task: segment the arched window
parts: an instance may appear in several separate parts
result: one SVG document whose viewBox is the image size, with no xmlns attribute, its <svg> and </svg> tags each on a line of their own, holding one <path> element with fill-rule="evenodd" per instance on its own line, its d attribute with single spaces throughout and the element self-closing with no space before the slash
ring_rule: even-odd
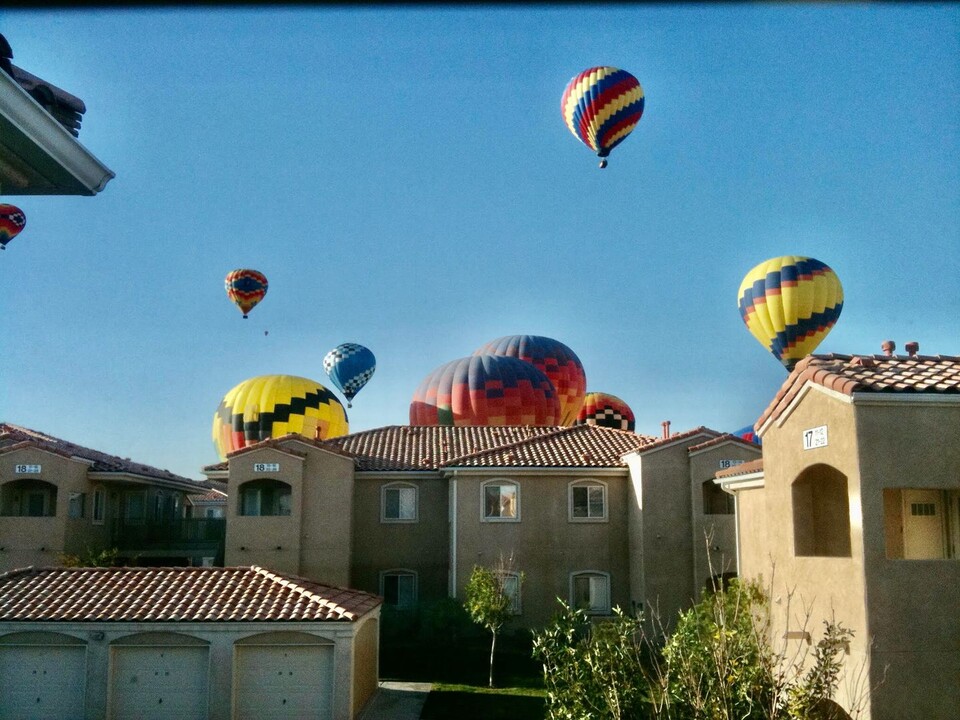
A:
<svg viewBox="0 0 960 720">
<path fill-rule="evenodd" d="M 569 521 L 576 522 L 603 521 L 607 519 L 607 489 L 606 484 L 595 480 L 577 480 L 568 485 L 568 495 Z"/>
<path fill-rule="evenodd" d="M 570 580 L 570 598 L 571 606 L 575 609 L 584 609 L 588 614 L 608 615 L 611 611 L 610 588 L 610 578 L 609 573 L 593 571 L 584 571 L 571 574 Z"/>
<path fill-rule="evenodd" d="M 850 525 L 847 477 L 834 468 L 826 465 L 815 465 L 803 471 L 792 484 L 792 500 L 795 554 L 799 556 L 851 557 Z"/>
<path fill-rule="evenodd" d="M 16 480 L 4 484 L 0 496 L 0 512 L 7 516 L 34 517 L 52 517 L 56 515 L 57 495 L 57 489 L 56 485 L 40 480 Z"/>
<path fill-rule="evenodd" d="M 291 512 L 291 488 L 289 484 L 271 479 L 259 479 L 242 484 L 239 489 L 239 499 L 238 514 L 244 516 L 289 516 Z"/>
<path fill-rule="evenodd" d="M 520 521 L 520 499 L 519 484 L 513 481 L 505 480 L 492 480 L 485 482 L 481 487 L 483 520 L 488 521 Z"/>
<path fill-rule="evenodd" d="M 418 490 L 416 486 L 409 483 L 396 482 L 384 485 L 381 489 L 381 522 L 416 522 L 418 518 Z"/>
</svg>

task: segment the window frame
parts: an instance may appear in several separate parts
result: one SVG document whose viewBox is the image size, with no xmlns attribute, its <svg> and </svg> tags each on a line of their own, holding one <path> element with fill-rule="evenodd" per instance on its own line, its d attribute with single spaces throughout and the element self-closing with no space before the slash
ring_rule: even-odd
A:
<svg viewBox="0 0 960 720">
<path fill-rule="evenodd" d="M 289 483 L 273 478 L 256 478 L 241 483 L 237 489 L 237 495 L 236 516 L 241 517 L 290 517 L 293 513 L 292 501 L 293 489 Z M 255 490 L 257 494 L 257 512 L 253 513 L 246 512 L 246 500 Z M 263 490 L 270 490 L 272 495 L 271 505 L 275 512 L 263 513 L 264 497 Z M 286 498 L 286 503 L 284 508 L 284 498 Z"/>
<path fill-rule="evenodd" d="M 588 615 L 607 616 L 612 614 L 612 598 L 610 573 L 596 570 L 584 570 L 571 573 L 569 579 L 569 597 L 570 607 L 575 610 L 580 609 L 576 599 L 576 591 L 577 581 L 581 579 L 602 579 L 605 583 L 605 598 L 602 604 L 594 604 L 592 584 L 588 587 L 590 594 L 590 607 L 582 608 Z"/>
<path fill-rule="evenodd" d="M 408 568 L 395 568 L 381 571 L 379 572 L 379 595 L 384 598 L 384 605 L 400 610 L 408 610 L 416 607 L 419 599 L 419 578 L 417 572 Z M 410 578 L 412 585 L 409 602 L 404 603 L 399 603 L 400 595 L 399 578 Z M 389 603 L 386 591 L 386 582 L 388 578 L 398 578 L 397 597 L 398 603 Z"/>
<path fill-rule="evenodd" d="M 67 514 L 67 518 L 71 520 L 83 520 L 86 516 L 86 492 L 71 491 L 68 495 Z"/>
<path fill-rule="evenodd" d="M 396 481 L 387 483 L 381 486 L 380 499 L 380 522 L 387 524 L 410 524 L 419 522 L 419 487 L 412 483 L 400 481 Z M 390 517 L 387 513 L 387 494 L 392 491 L 397 491 L 401 497 L 404 490 L 413 491 L 413 513 L 412 517 L 406 518 L 400 516 L 400 510 L 403 506 L 402 501 L 398 497 L 398 517 Z"/>
<path fill-rule="evenodd" d="M 101 486 L 96 486 L 93 491 L 92 505 L 91 510 L 91 522 L 95 525 L 104 525 L 106 516 L 106 504 L 107 498 L 105 489 Z"/>
<path fill-rule="evenodd" d="M 608 483 L 590 478 L 585 478 L 572 481 L 568 484 L 568 521 L 572 523 L 600 523 L 609 522 L 609 500 Z M 603 511 L 601 516 L 590 516 L 590 491 L 594 488 L 600 488 L 602 492 Z M 576 505 L 574 499 L 575 490 L 582 488 L 587 489 L 587 516 L 575 516 Z"/>
<path fill-rule="evenodd" d="M 511 602 L 510 611 L 512 615 L 517 616 L 522 615 L 522 592 L 521 571 L 507 571 L 499 574 L 499 578 L 504 594 L 510 598 Z M 508 592 L 507 587 L 508 581 L 513 581 L 514 587 L 514 592 Z"/>
<path fill-rule="evenodd" d="M 503 478 L 494 478 L 482 482 L 480 488 L 480 513 L 482 522 L 495 523 L 509 523 L 520 522 L 521 518 L 521 491 L 519 482 Z M 491 515 L 487 515 L 487 489 L 494 486 L 499 487 L 512 487 L 514 490 L 514 498 L 515 510 L 513 516 Z M 502 512 L 503 495 L 501 491 L 500 497 L 501 511 Z"/>
</svg>

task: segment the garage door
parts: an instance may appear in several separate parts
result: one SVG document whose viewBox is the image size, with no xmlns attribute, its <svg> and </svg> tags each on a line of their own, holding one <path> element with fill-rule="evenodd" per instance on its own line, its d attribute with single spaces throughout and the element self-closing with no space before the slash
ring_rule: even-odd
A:
<svg viewBox="0 0 960 720">
<path fill-rule="evenodd" d="M 248 718 L 295 719 L 312 719 L 327 720 L 332 717 L 333 645 L 289 645 L 283 646 L 249 645 L 236 647 L 234 686 L 235 718 L 243 720 Z"/>
<path fill-rule="evenodd" d="M 84 646 L 28 645 L 12 645 L 2 644 L 0 651 L 0 718 L 14 720 L 61 720 L 82 719 L 84 714 L 86 679 L 86 650 Z"/>
<path fill-rule="evenodd" d="M 110 717 L 116 720 L 198 720 L 208 717 L 208 650 L 206 646 L 179 647 L 170 645 L 156 646 L 131 645 L 111 647 Z"/>
</svg>

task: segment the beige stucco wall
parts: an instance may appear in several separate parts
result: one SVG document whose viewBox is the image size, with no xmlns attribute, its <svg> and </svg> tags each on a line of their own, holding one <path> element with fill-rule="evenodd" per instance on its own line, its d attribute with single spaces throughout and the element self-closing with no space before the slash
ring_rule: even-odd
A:
<svg viewBox="0 0 960 720">
<path fill-rule="evenodd" d="M 353 643 L 353 693 L 352 712 L 355 717 L 372 697 L 377 689 L 379 681 L 379 608 L 358 622 Z"/>
<path fill-rule="evenodd" d="M 628 485 L 626 470 L 613 473 L 581 471 L 547 474 L 459 471 L 454 475 L 456 502 L 455 554 L 456 558 L 456 597 L 461 600 L 474 565 L 496 567 L 501 557 L 513 554 L 515 569 L 526 574 L 522 591 L 522 614 L 515 619 L 514 627 L 542 627 L 558 610 L 557 598 L 570 602 L 571 573 L 585 571 L 609 572 L 611 605 L 630 608 L 627 523 Z M 494 479 L 510 480 L 520 484 L 520 522 L 490 522 L 482 520 L 481 487 L 483 482 Z M 607 484 L 607 521 L 579 522 L 569 520 L 568 491 L 569 483 L 578 480 L 594 480 Z"/>
<path fill-rule="evenodd" d="M 80 554 L 89 546 L 99 548 L 106 540 L 106 526 L 95 526 L 91 523 L 93 486 L 87 479 L 89 464 L 35 448 L 23 448 L 0 454 L 0 487 L 19 480 L 42 481 L 57 487 L 55 517 L 0 517 L 0 571 L 29 566 L 47 566 L 59 564 L 62 552 Z M 84 518 L 70 520 L 68 516 L 70 492 L 86 493 Z M 14 467 L 19 464 L 41 465 L 40 474 L 17 474 Z"/>
<path fill-rule="evenodd" d="M 354 546 L 352 566 L 351 587 L 380 594 L 380 573 L 389 570 L 409 570 L 417 573 L 419 602 L 430 602 L 448 596 L 449 545 L 448 482 L 437 473 L 357 473 L 355 481 L 353 539 Z M 417 488 L 417 520 L 413 522 L 382 521 L 381 516 L 381 488 L 396 483 Z"/>
<path fill-rule="evenodd" d="M 231 459 L 229 469 L 225 565 L 258 565 L 279 572 L 290 573 L 327 584 L 349 586 L 352 545 L 353 459 L 292 441 L 289 453 L 271 446 L 255 450 Z M 240 488 L 247 481 L 270 478 L 291 486 L 291 514 L 287 516 L 243 516 L 239 514 Z M 254 466 L 262 463 L 279 463 L 279 472 L 255 472 Z"/>
</svg>

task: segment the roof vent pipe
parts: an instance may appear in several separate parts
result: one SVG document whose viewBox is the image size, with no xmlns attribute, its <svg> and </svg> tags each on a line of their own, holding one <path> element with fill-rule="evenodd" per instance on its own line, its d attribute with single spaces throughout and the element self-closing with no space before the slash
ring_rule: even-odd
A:
<svg viewBox="0 0 960 720">
<path fill-rule="evenodd" d="M 910 341 L 905 344 L 905 348 L 908 353 L 910 357 L 916 357 L 919 351 L 919 343 L 916 341 Z"/>
<path fill-rule="evenodd" d="M 662 438 L 665 439 L 670 437 L 670 429 L 671 421 L 666 420 L 661 422 L 662 430 Z"/>
<path fill-rule="evenodd" d="M 886 340 L 882 342 L 881 348 L 886 356 L 893 356 L 896 346 L 895 342 L 892 340 Z"/>
</svg>

